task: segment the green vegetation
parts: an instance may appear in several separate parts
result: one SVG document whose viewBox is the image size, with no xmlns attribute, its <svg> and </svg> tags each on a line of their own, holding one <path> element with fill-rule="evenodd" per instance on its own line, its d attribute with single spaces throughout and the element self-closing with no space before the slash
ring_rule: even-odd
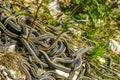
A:
<svg viewBox="0 0 120 80">
<path fill-rule="evenodd" d="M 115 15 L 114 8 L 120 9 L 116 7 L 112 7 L 115 5 L 117 5 L 117 2 L 112 1 L 110 2 L 107 0 L 74 0 L 74 2 L 70 2 L 72 3 L 68 4 L 73 6 L 62 7 L 65 9 L 63 10 L 66 15 L 67 15 L 67 19 L 66 20 L 63 24 L 64 25 L 63 27 L 64 29 L 68 29 L 69 27 L 68 25 L 70 24 L 69 21 L 73 21 L 75 22 L 70 25 L 77 24 L 79 25 L 73 28 L 77 28 L 77 30 L 86 30 L 82 32 L 82 37 L 85 37 L 91 41 L 91 42 L 88 43 L 88 46 L 94 46 L 94 48 L 91 54 L 93 54 L 90 56 L 94 59 L 97 59 L 97 56 L 102 56 L 103 54 L 108 52 L 108 40 L 111 38 L 113 38 L 114 31 L 118 29 L 119 25 L 117 25 L 115 26 L 117 27 L 113 27 L 116 25 L 113 25 L 111 25 L 112 21 L 115 21 L 119 16 L 120 15 Z M 79 38 L 81 39 L 80 35 Z M 79 20 L 79 22 L 76 21 Z M 116 24 L 118 24 L 117 21 Z M 83 40 L 82 40 L 83 42 L 85 41 Z M 117 17 L 114 17 L 115 16 Z"/>
</svg>

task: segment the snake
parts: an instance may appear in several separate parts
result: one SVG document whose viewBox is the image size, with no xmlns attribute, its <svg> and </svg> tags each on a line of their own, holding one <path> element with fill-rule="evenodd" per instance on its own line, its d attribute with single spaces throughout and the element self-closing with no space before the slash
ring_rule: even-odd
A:
<svg viewBox="0 0 120 80">
<path fill-rule="evenodd" d="M 82 70 L 77 77 L 77 79 L 75 80 L 79 80 L 82 79 L 82 78 L 85 74 L 86 69 L 86 65 L 83 65 L 82 67 L 83 69 Z"/>
<path fill-rule="evenodd" d="M 55 54 L 55 56 L 59 56 L 65 52 L 66 48 L 63 43 L 64 42 L 60 42 L 59 44 L 59 48 Z"/>
<path fill-rule="evenodd" d="M 23 44 L 28 50 L 31 54 L 32 55 L 33 55 L 41 66 L 42 63 L 43 66 L 48 67 L 48 65 L 44 63 L 37 57 L 35 52 L 34 51 L 30 46 L 29 44 L 25 39 L 21 38 L 20 39 Z"/>
<path fill-rule="evenodd" d="M 70 72 L 71 70 L 71 69 L 57 64 L 53 63 L 48 56 L 47 53 L 46 54 L 43 50 L 39 50 L 40 54 L 44 56 L 45 60 L 47 61 L 50 66 L 63 71 L 66 72 Z"/>
<path fill-rule="evenodd" d="M 29 72 L 27 68 L 28 67 L 29 67 L 23 60 L 20 64 L 23 71 L 27 77 L 27 80 L 32 80 L 32 77 Z"/>
<path fill-rule="evenodd" d="M 11 25 L 9 26 L 13 28 L 11 29 L 13 29 L 19 33 L 21 33 L 22 28 L 17 24 L 15 16 L 10 16 L 6 18 L 3 24 L 6 25 L 4 26 Z"/>
<path fill-rule="evenodd" d="M 16 34 L 10 31 L 0 22 L 0 28 L 4 33 L 13 38 L 17 38 L 20 37 Z"/>
<path fill-rule="evenodd" d="M 53 58 L 53 62 L 56 63 L 60 62 L 63 63 L 73 63 L 75 61 L 73 60 L 68 58 L 62 59 L 64 58 L 57 58 L 56 56 L 54 60 Z"/>
<path fill-rule="evenodd" d="M 44 51 L 52 49 L 56 46 L 58 41 L 59 41 L 59 39 L 64 32 L 64 31 L 59 34 L 59 35 L 54 41 L 50 47 L 46 48 L 39 48 L 39 50 L 46 50 Z"/>
</svg>

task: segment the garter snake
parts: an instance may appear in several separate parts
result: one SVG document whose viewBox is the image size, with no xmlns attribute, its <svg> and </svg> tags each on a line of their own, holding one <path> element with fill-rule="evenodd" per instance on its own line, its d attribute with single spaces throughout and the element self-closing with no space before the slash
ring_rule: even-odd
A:
<svg viewBox="0 0 120 80">
<path fill-rule="evenodd" d="M 63 32 L 58 35 L 58 36 L 54 41 L 50 47 L 46 48 L 39 48 L 39 50 L 46 50 L 44 51 L 48 50 L 46 51 L 53 49 L 57 44 L 59 40 L 59 39 L 64 32 L 63 30 Z"/>
<path fill-rule="evenodd" d="M 21 33 L 21 29 L 22 30 L 20 26 L 18 25 L 16 21 L 15 16 L 10 16 L 6 18 L 4 22 L 5 27 L 6 26 L 9 25 L 16 31 L 20 33 Z"/>
<path fill-rule="evenodd" d="M 27 80 L 32 80 L 32 78 L 27 68 L 25 68 L 29 66 L 24 62 L 21 62 L 20 64 L 24 73 L 26 74 L 27 78 Z"/>
<path fill-rule="evenodd" d="M 8 30 L 0 21 L 0 29 L 9 36 L 14 38 L 18 38 L 20 36 L 18 35 L 17 35 Z"/>
<path fill-rule="evenodd" d="M 63 71 L 66 72 L 70 72 L 71 70 L 71 69 L 57 64 L 53 63 L 48 56 L 47 53 L 43 52 L 45 51 L 39 50 L 40 54 L 44 56 L 45 60 L 47 61 L 50 66 Z"/>
<path fill-rule="evenodd" d="M 64 58 L 56 58 L 52 61 L 55 63 L 59 62 L 66 63 L 73 63 L 73 60 L 68 58 L 62 59 Z"/>
<path fill-rule="evenodd" d="M 41 64 L 46 67 L 48 66 L 48 65 L 44 63 L 37 57 L 35 52 L 34 51 L 30 46 L 29 44 L 25 39 L 21 38 L 20 39 L 20 40 L 23 44 L 28 50 L 31 54 L 32 55 L 33 55 L 41 66 Z"/>
</svg>

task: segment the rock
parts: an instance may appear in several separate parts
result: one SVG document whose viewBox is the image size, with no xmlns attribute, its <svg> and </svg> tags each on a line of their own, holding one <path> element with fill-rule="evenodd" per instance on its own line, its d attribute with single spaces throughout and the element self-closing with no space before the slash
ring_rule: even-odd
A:
<svg viewBox="0 0 120 80">
<path fill-rule="evenodd" d="M 118 54 L 120 53 L 120 43 L 112 39 L 110 39 L 109 42 L 109 49 L 114 52 Z"/>
<path fill-rule="evenodd" d="M 60 7 L 60 5 L 57 0 L 55 0 L 51 1 L 48 5 L 48 8 L 50 12 L 50 13 L 53 17 L 53 18 L 57 19 L 58 17 L 58 16 L 62 14 Z"/>
</svg>

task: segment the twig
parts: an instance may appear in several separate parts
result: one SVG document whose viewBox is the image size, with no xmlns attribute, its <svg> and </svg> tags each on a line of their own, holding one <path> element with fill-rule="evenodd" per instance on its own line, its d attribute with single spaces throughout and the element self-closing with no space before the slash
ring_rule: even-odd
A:
<svg viewBox="0 0 120 80">
<path fill-rule="evenodd" d="M 44 0 L 42 0 L 40 4 L 37 9 L 34 20 L 33 21 L 31 25 L 31 27 L 29 31 L 29 33 L 27 37 L 27 40 L 29 40 L 29 38 L 32 33 L 33 28 L 35 28 L 34 24 L 38 16 L 37 17 L 38 13 L 38 12 L 40 8 L 41 7 Z M 38 0 L 38 1 L 39 1 L 40 0 Z M 37 3 L 38 3 L 38 2 L 37 1 Z"/>
</svg>

